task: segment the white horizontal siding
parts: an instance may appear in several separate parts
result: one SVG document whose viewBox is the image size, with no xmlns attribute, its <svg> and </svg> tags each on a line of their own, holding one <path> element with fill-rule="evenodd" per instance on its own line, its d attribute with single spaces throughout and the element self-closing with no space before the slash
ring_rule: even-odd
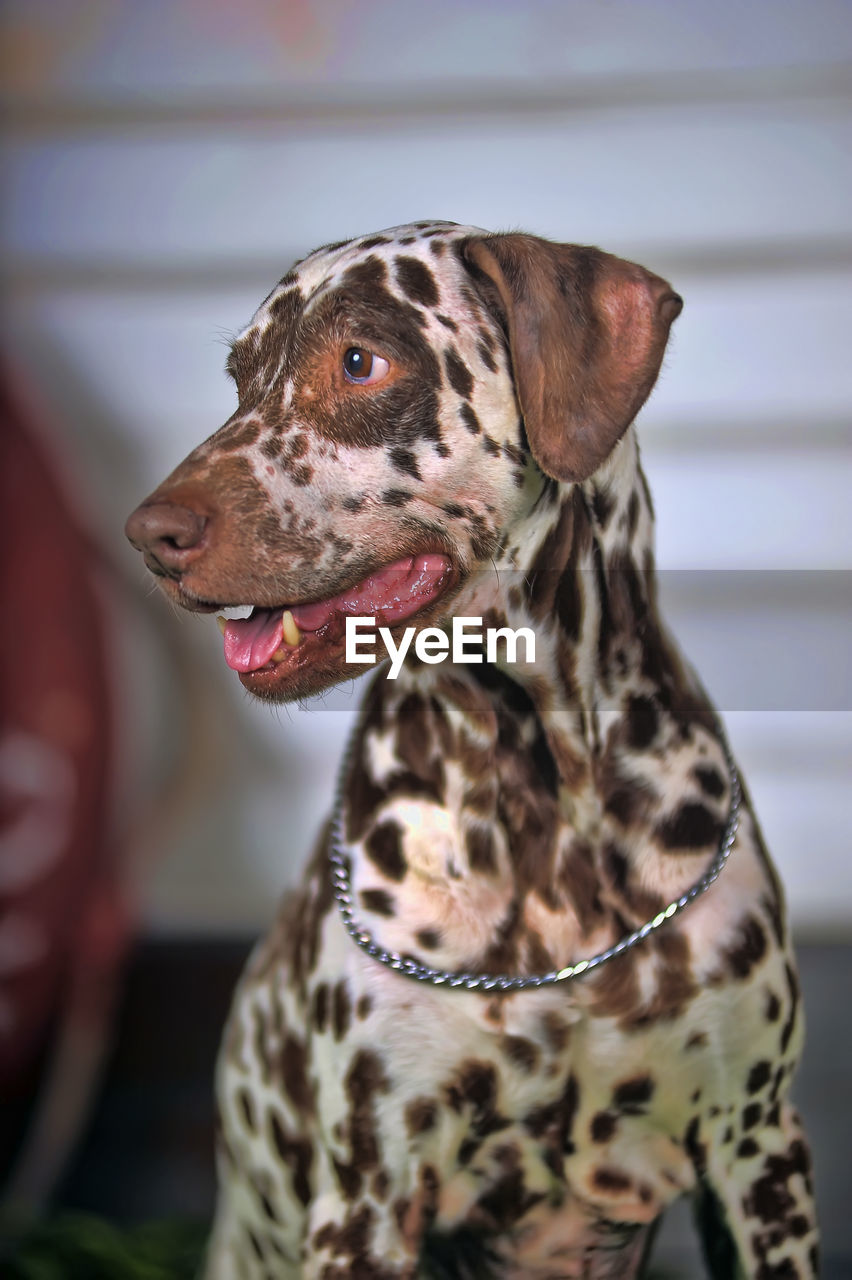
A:
<svg viewBox="0 0 852 1280">
<path fill-rule="evenodd" d="M 789 103 L 678 105 L 676 109 L 626 108 L 519 119 L 504 114 L 418 121 L 416 128 L 395 122 L 392 101 L 384 119 L 359 125 L 357 115 L 306 129 L 274 121 L 263 127 L 193 129 L 68 138 L 10 140 L 4 149 L 4 234 L 14 255 L 76 256 L 159 261 L 280 254 L 416 218 L 437 217 L 496 229 L 522 225 L 554 238 L 624 250 L 647 242 L 669 244 L 848 235 L 852 188 L 848 164 L 852 139 L 851 101 L 833 98 Z"/>
</svg>

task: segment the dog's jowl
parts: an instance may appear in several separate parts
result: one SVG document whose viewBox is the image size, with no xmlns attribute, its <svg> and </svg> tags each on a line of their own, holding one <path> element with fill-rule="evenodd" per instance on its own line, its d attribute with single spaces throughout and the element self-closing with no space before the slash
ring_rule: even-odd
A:
<svg viewBox="0 0 852 1280">
<path fill-rule="evenodd" d="M 710 1273 L 718 1280 L 815 1277 L 817 1248 L 808 1150 L 788 1094 L 802 1039 L 801 1007 L 780 889 L 715 713 L 656 612 L 651 504 L 631 423 L 652 389 L 681 300 L 660 277 L 599 250 L 426 221 L 318 249 L 284 277 L 234 344 L 227 364 L 240 400 L 232 419 L 193 452 L 130 518 L 127 533 L 177 605 L 220 616 L 226 660 L 246 689 L 269 701 L 298 699 L 366 670 L 346 663 L 347 620 L 357 616 L 394 643 L 415 627 L 392 681 L 376 666 L 345 767 L 340 803 L 303 881 L 241 979 L 218 1066 L 220 1195 L 206 1266 L 207 1280 L 488 1275 L 528 1280 L 640 1276 L 655 1220 L 680 1195 L 694 1198 Z M 455 618 L 534 636 L 534 660 L 499 643 L 479 660 L 454 661 L 449 637 Z"/>
</svg>

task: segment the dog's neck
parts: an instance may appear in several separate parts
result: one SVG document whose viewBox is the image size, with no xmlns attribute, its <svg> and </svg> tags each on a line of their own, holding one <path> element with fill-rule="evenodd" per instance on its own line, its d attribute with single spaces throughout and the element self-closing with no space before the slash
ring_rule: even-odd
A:
<svg viewBox="0 0 852 1280">
<path fill-rule="evenodd" d="M 635 434 L 631 429 L 605 464 L 588 482 L 568 486 L 545 480 L 528 514 L 514 527 L 492 571 L 484 573 L 453 607 L 455 612 L 484 616 L 486 624 L 530 629 L 535 635 L 535 662 L 508 664 L 499 648 L 497 664 L 503 674 L 526 692 L 544 729 L 561 781 L 575 791 L 582 777 L 591 777 L 591 764 L 599 756 L 613 723 L 629 713 L 630 698 L 640 694 L 659 697 L 661 687 L 688 683 L 676 651 L 668 642 L 657 613 L 651 498 L 641 467 Z"/>
<path fill-rule="evenodd" d="M 607 464 L 582 486 L 541 485 L 526 516 L 513 528 L 491 571 L 470 581 L 452 603 L 455 616 L 482 616 L 485 627 L 529 627 L 536 635 L 535 664 L 429 664 L 407 660 L 395 682 L 379 676 L 369 694 L 343 796 L 344 838 L 364 846 L 353 866 L 354 895 L 384 946 L 451 968 L 461 962 L 485 972 L 540 972 L 619 939 L 627 923 L 638 925 L 665 906 L 667 899 L 646 893 L 643 869 L 654 859 L 654 881 L 662 893 L 681 894 L 716 852 L 729 803 L 724 755 L 716 740 L 712 712 L 661 627 L 655 605 L 651 507 L 631 432 Z M 659 747 L 667 750 L 671 775 L 660 770 Z M 704 768 L 707 784 L 702 795 L 697 770 Z"/>
</svg>

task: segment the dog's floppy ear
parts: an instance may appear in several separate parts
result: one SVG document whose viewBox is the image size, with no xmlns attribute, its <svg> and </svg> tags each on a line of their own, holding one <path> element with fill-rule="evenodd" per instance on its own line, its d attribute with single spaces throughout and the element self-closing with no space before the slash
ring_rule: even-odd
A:
<svg viewBox="0 0 852 1280">
<path fill-rule="evenodd" d="M 683 302 L 665 281 L 641 267 L 591 247 L 558 244 L 526 234 L 512 233 L 472 238 L 465 243 L 464 254 L 480 286 L 498 306 L 506 323 L 516 385 L 531 450 L 542 471 L 556 479 L 575 482 L 585 480 L 602 464 L 648 397 L 659 371 L 671 324 L 680 312 Z"/>
</svg>

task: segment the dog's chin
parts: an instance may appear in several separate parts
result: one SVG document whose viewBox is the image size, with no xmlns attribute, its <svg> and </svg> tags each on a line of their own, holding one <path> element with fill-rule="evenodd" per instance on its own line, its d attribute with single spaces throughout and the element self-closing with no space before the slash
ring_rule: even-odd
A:
<svg viewBox="0 0 852 1280">
<path fill-rule="evenodd" d="M 338 685 L 375 671 L 374 665 L 357 665 L 346 662 L 344 650 L 335 646 L 333 650 L 316 654 L 312 659 L 308 653 L 301 654 L 299 664 L 286 660 L 253 672 L 238 673 L 238 678 L 244 689 L 260 700 L 278 704 L 298 702 L 326 692 Z M 314 646 L 305 642 L 301 647 L 307 650 Z"/>
</svg>

